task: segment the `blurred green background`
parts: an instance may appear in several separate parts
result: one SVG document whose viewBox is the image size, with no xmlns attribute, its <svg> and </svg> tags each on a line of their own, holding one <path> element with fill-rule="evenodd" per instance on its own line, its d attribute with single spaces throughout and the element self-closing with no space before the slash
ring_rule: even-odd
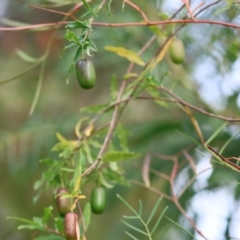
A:
<svg viewBox="0 0 240 240">
<path fill-rule="evenodd" d="M 65 30 L 63 26 L 58 32 L 53 42 L 44 74 L 43 83 L 39 99 L 34 113 L 29 117 L 29 111 L 36 91 L 40 68 L 36 67 L 30 72 L 14 81 L 0 85 L 0 227 L 0 240 L 15 240 L 32 239 L 37 233 L 25 230 L 17 231 L 18 222 L 5 219 L 9 216 L 28 218 L 41 215 L 43 207 L 54 204 L 53 193 L 50 191 L 45 193 L 35 205 L 32 201 L 35 194 L 33 187 L 34 182 L 39 179 L 46 166 L 39 165 L 39 159 L 57 155 L 50 150 L 57 141 L 54 133 L 59 132 L 68 138 L 74 138 L 74 127 L 79 119 L 87 114 L 79 112 L 81 107 L 104 103 L 109 100 L 111 75 L 115 74 L 120 84 L 128 66 L 128 61 L 103 49 L 107 45 L 124 47 L 137 53 L 153 34 L 152 30 L 147 27 L 134 27 L 118 28 L 94 27 L 90 35 L 98 50 L 91 59 L 95 64 L 97 75 L 97 84 L 93 89 L 87 91 L 80 88 L 74 73 L 71 77 L 69 85 L 65 81 L 67 72 L 75 53 L 74 49 L 67 51 L 60 57 L 61 50 L 68 43 L 64 39 Z M 230 28 L 202 25 L 188 25 L 177 36 L 183 40 L 186 50 L 186 60 L 183 66 L 176 66 L 171 63 L 168 53 L 153 73 L 156 78 L 160 78 L 167 73 L 165 82 L 180 79 L 175 89 L 179 96 L 191 103 L 208 110 L 217 109 L 222 115 L 239 117 L 238 99 L 239 89 L 239 82 L 235 69 L 239 66 L 238 55 L 240 44 L 235 39 L 239 38 L 239 32 Z M 190 144 L 190 140 L 176 131 L 181 131 L 198 140 L 189 118 L 173 103 L 167 108 L 162 107 L 151 101 L 138 101 L 130 102 L 120 121 L 130 132 L 130 149 L 143 154 L 138 160 L 124 164 L 127 178 L 141 181 L 141 171 L 139 167 L 148 152 L 152 153 L 152 167 L 168 174 L 172 166 L 169 162 L 161 161 L 154 156 L 154 152 L 173 155 Z M 155 194 L 133 184 L 130 188 L 119 186 L 107 191 L 107 211 L 100 216 L 93 216 L 87 235 L 89 239 L 128 239 L 124 232 L 127 228 L 119 219 L 130 212 L 123 203 L 117 199 L 116 194 L 120 194 L 131 203 L 134 208 L 138 208 L 138 199 L 142 200 L 144 208 L 144 217 L 148 216 L 158 198 Z M 47 31 L 24 31 L 0 32 L 0 81 L 10 77 L 30 66 L 15 54 L 19 48 L 35 58 L 43 55 L 48 42 L 54 30 Z M 32 24 L 61 21 L 63 16 L 49 12 L 35 9 L 21 2 L 1 0 L 1 25 L 6 27 L 6 19 Z M 133 22 L 142 21 L 140 14 L 126 4 L 123 13 L 121 1 L 113 1 L 111 6 L 112 18 L 108 14 L 107 6 L 103 8 L 94 21 L 103 22 Z M 144 11 L 150 20 L 160 20 L 164 14 L 170 15 L 180 7 L 181 1 L 149 1 L 139 0 L 135 1 Z M 226 168 L 219 167 L 206 178 L 207 185 L 202 187 L 200 191 L 214 191 L 227 185 L 222 179 L 223 174 L 233 181 L 238 181 L 239 174 Z M 200 15 L 204 19 L 215 17 L 219 20 L 238 23 L 237 6 L 227 7 L 224 1 Z M 156 232 L 155 239 L 193 239 L 165 219 Z M 223 122 L 197 113 L 196 113 L 195 116 L 198 120 L 206 140 Z M 159 215 L 166 205 L 170 206 L 166 215 L 178 222 L 194 234 L 194 230 L 183 218 L 173 203 L 163 200 L 158 211 Z M 239 124 L 234 124 L 219 135 L 215 143 L 221 145 L 239 130 Z M 151 175 L 152 186 L 169 194 L 169 185 L 159 177 Z M 187 208 L 198 191 L 192 185 L 181 199 L 181 204 Z M 235 138 L 224 153 L 228 156 L 239 156 L 239 138 Z M 159 47 L 160 40 L 153 43 L 143 55 L 145 63 L 155 54 Z M 35 4 L 52 4 L 52 9 L 67 12 L 71 6 L 54 7 L 55 1 L 30 1 Z M 221 239 L 228 239 L 231 221 L 224 221 Z M 237 186 L 231 193 L 236 204 L 239 198 L 239 188 Z M 109 121 L 111 115 L 108 115 L 99 122 Z M 192 210 L 195 220 L 199 217 L 197 211 Z M 79 13 L 79 17 L 87 10 L 83 7 Z M 167 34 L 172 28 L 167 28 L 161 34 Z M 135 67 L 133 72 L 140 72 L 141 68 Z M 186 174 L 189 178 L 191 174 L 186 167 Z M 192 152 L 198 162 L 200 157 Z M 183 16 L 187 11 L 182 11 L 179 16 Z M 192 1 L 195 7 L 199 1 Z M 163 232 L 168 229 L 167 233 L 162 237 Z M 59 1 L 60 6 L 65 1 Z M 233 216 L 229 213 L 229 219 Z M 140 234 L 139 239 L 143 239 Z"/>
</svg>

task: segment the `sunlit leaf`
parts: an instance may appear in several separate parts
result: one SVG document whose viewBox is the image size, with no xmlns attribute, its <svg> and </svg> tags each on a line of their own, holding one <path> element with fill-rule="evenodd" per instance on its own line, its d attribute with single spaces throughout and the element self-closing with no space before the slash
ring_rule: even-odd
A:
<svg viewBox="0 0 240 240">
<path fill-rule="evenodd" d="M 126 58 L 131 62 L 135 63 L 139 65 L 143 66 L 146 64 L 143 61 L 137 54 L 132 51 L 126 49 L 122 47 L 115 47 L 111 46 L 107 46 L 104 48 L 108 51 L 113 52 L 122 57 Z"/>
</svg>

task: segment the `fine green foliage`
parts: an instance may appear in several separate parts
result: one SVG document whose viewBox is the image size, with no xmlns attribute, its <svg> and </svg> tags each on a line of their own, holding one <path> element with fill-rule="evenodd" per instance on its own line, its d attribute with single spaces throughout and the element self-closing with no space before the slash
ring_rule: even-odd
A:
<svg viewBox="0 0 240 240">
<path fill-rule="evenodd" d="M 140 229 L 141 228 L 136 227 L 132 224 L 123 220 L 122 221 L 125 225 L 139 233 L 140 233 L 148 237 L 149 240 L 152 240 L 153 238 L 153 234 L 158 226 L 160 222 L 168 208 L 168 206 L 164 208 L 164 209 L 160 215 L 159 216 L 154 226 L 150 231 L 149 226 L 149 225 L 151 221 L 156 213 L 162 198 L 161 198 L 157 201 L 150 214 L 147 221 L 143 220 L 142 217 L 143 206 L 141 201 L 139 201 L 139 208 L 138 212 L 123 198 L 119 195 L 116 196 L 132 211 L 134 215 L 129 216 L 125 216 L 124 214 L 123 218 L 130 220 L 134 219 L 138 219 L 142 224 L 144 228 L 144 230 Z M 125 232 L 127 235 L 133 239 L 138 239 L 128 232 Z"/>
</svg>

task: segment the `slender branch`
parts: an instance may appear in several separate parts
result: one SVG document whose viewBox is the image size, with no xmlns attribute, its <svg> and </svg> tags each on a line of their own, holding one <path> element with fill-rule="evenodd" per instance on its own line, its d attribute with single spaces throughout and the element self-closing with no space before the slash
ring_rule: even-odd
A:
<svg viewBox="0 0 240 240">
<path fill-rule="evenodd" d="M 170 196 L 160 191 L 159 191 L 152 187 L 147 186 L 143 183 L 135 180 L 129 180 L 129 182 L 133 184 L 138 185 L 147 189 L 151 191 L 152 192 L 156 193 L 157 195 L 162 196 L 166 199 L 171 200 L 169 201 L 173 201 L 173 198 Z"/>
<path fill-rule="evenodd" d="M 149 23 L 149 21 L 146 15 L 141 9 L 141 8 L 136 5 L 129 0 L 126 0 L 125 3 L 126 3 L 132 7 L 141 14 L 146 23 Z"/>
<path fill-rule="evenodd" d="M 160 25 L 181 24 L 206 24 L 223 26 L 238 29 L 240 29 L 240 25 L 237 24 L 220 21 L 211 20 L 205 19 L 194 20 L 190 19 L 176 19 L 172 20 L 152 21 L 147 23 L 145 22 L 136 22 L 118 23 L 114 23 L 94 22 L 92 24 L 93 26 L 110 27 L 124 27 L 143 26 L 156 26 Z M 66 21 L 62 21 L 62 22 L 49 23 L 37 24 L 30 25 L 18 27 L 0 27 L 0 31 L 18 31 L 35 29 L 37 28 L 50 27 L 54 28 L 59 26 L 68 24 L 70 22 Z"/>
</svg>

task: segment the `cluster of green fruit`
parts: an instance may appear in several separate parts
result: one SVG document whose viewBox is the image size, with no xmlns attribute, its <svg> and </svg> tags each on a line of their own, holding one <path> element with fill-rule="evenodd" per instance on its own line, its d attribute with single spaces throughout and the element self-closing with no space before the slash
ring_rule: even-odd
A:
<svg viewBox="0 0 240 240">
<path fill-rule="evenodd" d="M 57 192 L 57 208 L 59 213 L 63 218 L 64 216 L 64 233 L 66 240 L 75 240 L 79 239 L 80 235 L 79 224 L 79 218 L 77 214 L 73 212 L 71 212 L 71 208 L 72 204 L 69 198 L 65 198 L 63 195 L 64 193 L 69 194 L 69 193 L 68 189 L 64 188 L 59 188 Z M 102 187 L 96 187 L 92 190 L 91 195 L 90 203 L 92 212 L 96 214 L 101 214 L 105 210 L 106 204 L 106 193 L 104 188 Z"/>
<path fill-rule="evenodd" d="M 93 88 L 96 82 L 96 76 L 95 69 L 93 64 L 90 60 L 86 59 L 82 59 L 78 61 L 77 62 L 75 66 L 76 74 L 79 85 L 84 89 L 89 89 Z M 171 44 L 170 49 L 170 56 L 172 61 L 176 64 L 182 64 L 185 58 L 185 51 L 184 46 L 181 40 L 179 39 L 174 39 Z"/>
</svg>

